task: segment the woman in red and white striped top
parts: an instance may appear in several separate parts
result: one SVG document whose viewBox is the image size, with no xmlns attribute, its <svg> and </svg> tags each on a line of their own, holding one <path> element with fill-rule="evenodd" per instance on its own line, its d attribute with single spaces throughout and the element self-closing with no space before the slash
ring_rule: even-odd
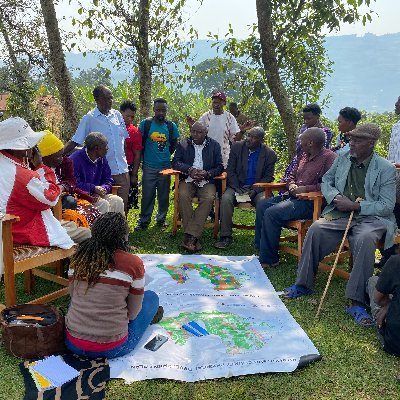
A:
<svg viewBox="0 0 400 400">
<path fill-rule="evenodd" d="M 144 266 L 140 258 L 128 252 L 127 238 L 128 228 L 125 218 L 119 213 L 106 213 L 97 219 L 92 228 L 92 237 L 81 244 L 77 252 L 71 260 L 70 268 L 68 273 L 70 282 L 69 288 L 71 299 L 70 307 L 66 316 L 66 346 L 76 354 L 92 358 L 103 357 L 112 358 L 124 355 L 132 351 L 155 316 L 159 307 L 159 300 L 157 294 L 151 291 L 144 291 Z"/>
</svg>

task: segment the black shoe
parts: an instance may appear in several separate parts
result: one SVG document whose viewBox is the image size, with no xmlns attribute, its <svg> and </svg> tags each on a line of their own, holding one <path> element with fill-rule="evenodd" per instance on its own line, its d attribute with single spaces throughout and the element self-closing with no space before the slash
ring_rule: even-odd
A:
<svg viewBox="0 0 400 400">
<path fill-rule="evenodd" d="M 215 247 L 219 249 L 224 249 L 230 245 L 231 245 L 233 241 L 232 237 L 221 237 L 220 240 L 215 243 L 214 247 Z"/>
<path fill-rule="evenodd" d="M 156 224 L 158 227 L 167 228 L 169 226 L 167 222 L 165 220 L 163 221 L 157 221 Z"/>
<path fill-rule="evenodd" d="M 134 231 L 138 232 L 136 231 L 143 231 L 147 229 L 148 228 L 148 224 L 145 224 L 138 222 L 134 230 Z"/>
</svg>

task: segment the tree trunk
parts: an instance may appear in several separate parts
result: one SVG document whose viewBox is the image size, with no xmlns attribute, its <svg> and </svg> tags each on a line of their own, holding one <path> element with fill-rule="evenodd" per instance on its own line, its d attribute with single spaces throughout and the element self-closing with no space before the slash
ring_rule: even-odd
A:
<svg viewBox="0 0 400 400">
<path fill-rule="evenodd" d="M 139 84 L 140 88 L 139 89 L 140 115 L 142 119 L 150 116 L 152 99 L 152 75 L 149 50 L 149 36 L 150 0 L 140 0 L 139 7 L 139 41 L 136 49 L 138 54 Z"/>
<path fill-rule="evenodd" d="M 52 71 L 53 78 L 58 89 L 61 103 L 63 109 L 64 123 L 64 131 L 66 135 L 65 139 L 70 138 L 77 128 L 78 122 L 78 118 L 69 72 L 66 65 L 63 51 L 61 38 L 59 30 L 58 23 L 53 0 L 40 0 L 49 46 L 49 61 Z"/>
<path fill-rule="evenodd" d="M 23 72 L 19 63 L 15 52 L 13 47 L 6 27 L 3 22 L 3 21 L 0 20 L 0 31 L 2 35 L 5 42 L 8 53 L 10 60 L 11 67 L 16 79 L 17 84 L 19 85 L 23 85 L 26 81 L 26 76 Z"/>
<path fill-rule="evenodd" d="M 256 0 L 256 4 L 258 21 L 258 28 L 260 36 L 262 59 L 266 75 L 268 86 L 282 120 L 286 136 L 288 140 L 288 147 L 289 155 L 293 156 L 295 152 L 295 147 L 298 127 L 295 113 L 286 90 L 282 82 L 279 72 L 279 68 L 276 55 L 272 19 L 272 5 L 270 0 Z"/>
</svg>

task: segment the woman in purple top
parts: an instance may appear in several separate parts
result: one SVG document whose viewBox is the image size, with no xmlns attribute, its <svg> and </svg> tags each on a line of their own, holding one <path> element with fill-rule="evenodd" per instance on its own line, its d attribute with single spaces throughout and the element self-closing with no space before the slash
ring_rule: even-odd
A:
<svg viewBox="0 0 400 400">
<path fill-rule="evenodd" d="M 296 153 L 294 157 L 286 169 L 282 179 L 280 180 L 283 182 L 287 182 L 291 173 L 294 169 L 298 163 L 298 161 L 301 156 L 303 152 L 301 147 L 300 138 L 306 129 L 313 127 L 317 127 L 323 129 L 325 133 L 325 148 L 330 148 L 333 134 L 329 127 L 323 127 L 323 126 L 320 120 L 320 116 L 322 112 L 318 104 L 313 103 L 306 105 L 303 109 L 303 119 L 304 123 L 301 127 L 297 138 L 296 147 Z"/>
</svg>

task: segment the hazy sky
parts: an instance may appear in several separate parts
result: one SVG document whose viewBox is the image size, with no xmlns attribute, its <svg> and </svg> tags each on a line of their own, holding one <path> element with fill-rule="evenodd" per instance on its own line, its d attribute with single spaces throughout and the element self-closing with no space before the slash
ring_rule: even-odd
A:
<svg viewBox="0 0 400 400">
<path fill-rule="evenodd" d="M 248 26 L 257 21 L 256 12 L 255 0 L 204 0 L 200 8 L 195 0 L 188 0 L 187 13 L 189 17 L 189 24 L 193 25 L 197 30 L 201 39 L 205 39 L 209 31 L 223 37 L 228 30 L 228 24 L 231 23 L 234 33 L 237 38 L 243 38 L 247 36 L 248 32 Z M 376 13 L 372 22 L 364 26 L 361 23 L 349 25 L 344 23 L 338 35 L 353 34 L 362 35 L 368 32 L 380 35 L 387 33 L 393 33 L 400 32 L 400 0 L 376 0 L 376 2 L 372 2 L 371 7 Z M 77 0 L 73 0 L 70 6 L 68 0 L 62 0 L 57 7 L 57 14 L 59 18 L 65 17 L 62 26 L 67 30 L 73 29 L 70 23 L 72 17 L 77 9 L 73 3 Z M 83 0 L 84 3 L 90 0 Z"/>
<path fill-rule="evenodd" d="M 211 31 L 222 36 L 227 32 L 229 22 L 231 23 L 237 37 L 244 38 L 247 34 L 247 26 L 257 21 L 255 0 L 204 0 L 202 5 L 190 21 L 197 29 L 201 38 L 205 38 L 208 32 Z M 350 25 L 345 23 L 338 34 L 342 35 L 349 34 L 355 34 L 362 35 L 368 32 L 379 35 L 387 33 L 393 33 L 400 32 L 400 0 L 378 0 L 372 3 L 371 7 L 376 13 L 372 22 L 364 26 L 360 23 Z M 195 10 L 193 4 L 197 3 L 193 0 L 189 0 L 190 9 Z"/>
</svg>

